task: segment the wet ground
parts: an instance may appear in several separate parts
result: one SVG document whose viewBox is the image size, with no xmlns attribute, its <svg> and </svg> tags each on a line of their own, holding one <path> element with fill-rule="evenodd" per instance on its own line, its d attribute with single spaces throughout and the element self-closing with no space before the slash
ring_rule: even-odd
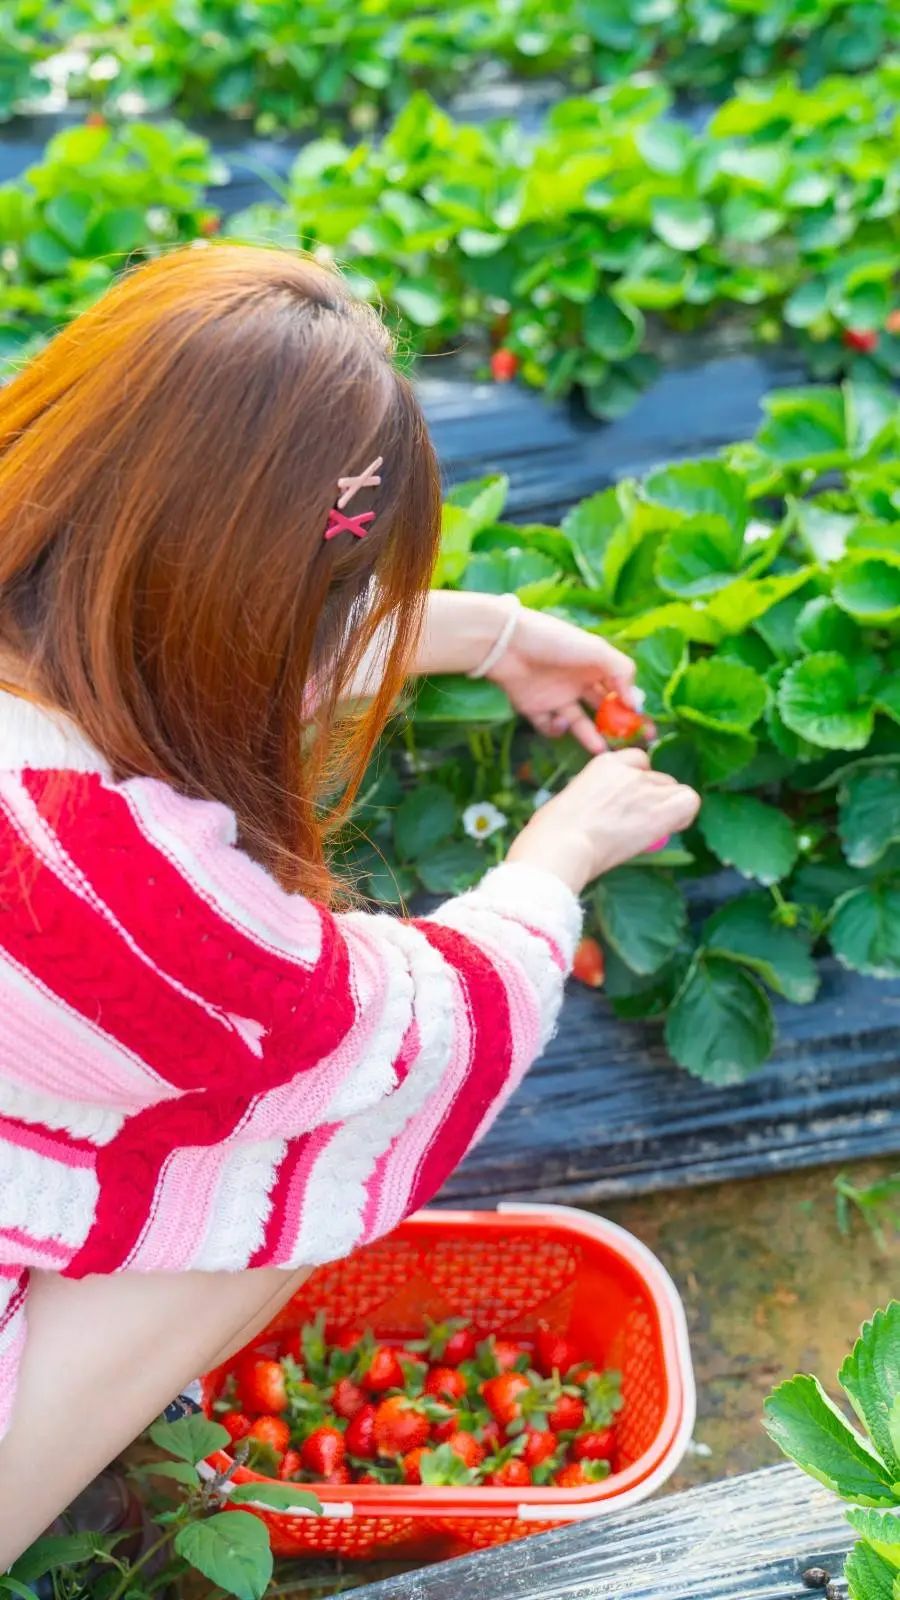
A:
<svg viewBox="0 0 900 1600">
<path fill-rule="evenodd" d="M 853 1207 L 847 1235 L 838 1229 L 833 1168 L 653 1196 L 605 1206 L 604 1211 L 642 1238 L 662 1259 L 676 1280 L 687 1308 L 698 1393 L 698 1413 L 694 1448 L 669 1487 L 680 1488 L 772 1463 L 780 1457 L 758 1424 L 763 1402 L 773 1384 L 798 1370 L 812 1371 L 834 1393 L 836 1371 L 864 1319 L 899 1290 L 900 1233 L 888 1223 L 882 1246 Z M 860 1164 L 846 1171 L 858 1187 L 900 1169 L 900 1160 Z"/>
</svg>

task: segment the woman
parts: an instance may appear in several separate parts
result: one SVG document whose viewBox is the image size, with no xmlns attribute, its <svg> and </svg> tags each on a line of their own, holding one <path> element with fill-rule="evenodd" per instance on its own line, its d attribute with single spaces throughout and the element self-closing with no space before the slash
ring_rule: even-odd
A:
<svg viewBox="0 0 900 1600">
<path fill-rule="evenodd" d="M 339 279 L 293 254 L 225 246 L 173 254 L 126 277 L 32 362 L 0 400 L 0 918 L 0 1563 L 9 1562 L 179 1388 L 262 1327 L 309 1269 L 384 1233 L 431 1196 L 494 1116 L 553 1030 L 580 923 L 577 895 L 589 880 L 693 819 L 698 797 L 650 768 L 643 752 L 599 757 L 537 815 L 479 887 L 419 922 L 333 907 L 339 896 L 325 857 L 323 795 L 351 796 L 409 672 L 486 672 L 541 729 L 575 732 L 592 753 L 603 748 L 584 709 L 611 688 L 629 694 L 631 665 L 602 641 L 489 596 L 427 595 L 439 534 L 439 479 L 422 416 L 377 318 L 351 300 Z"/>
</svg>

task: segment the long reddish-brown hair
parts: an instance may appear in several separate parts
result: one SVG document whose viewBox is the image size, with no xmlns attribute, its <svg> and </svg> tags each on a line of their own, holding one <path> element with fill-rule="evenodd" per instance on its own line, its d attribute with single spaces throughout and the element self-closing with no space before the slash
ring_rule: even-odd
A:
<svg viewBox="0 0 900 1600">
<path fill-rule="evenodd" d="M 225 244 L 175 252 L 124 276 L 99 302 L 61 332 L 0 395 L 0 642 L 24 664 L 27 686 L 72 717 L 119 775 L 163 778 L 186 793 L 222 801 L 235 811 L 243 843 L 287 886 L 325 898 L 333 891 L 323 845 L 330 820 L 353 793 L 410 667 L 439 536 L 440 490 L 434 453 L 411 385 L 394 367 L 389 339 L 375 313 L 354 300 L 338 276 L 296 253 Z M 378 454 L 384 457 L 381 487 L 362 490 L 349 510 L 377 512 L 366 538 L 323 536 L 339 476 L 361 472 Z M 379 629 L 386 639 L 384 680 L 364 711 L 339 704 Z M 322 808 L 339 783 L 343 800 Z"/>
</svg>

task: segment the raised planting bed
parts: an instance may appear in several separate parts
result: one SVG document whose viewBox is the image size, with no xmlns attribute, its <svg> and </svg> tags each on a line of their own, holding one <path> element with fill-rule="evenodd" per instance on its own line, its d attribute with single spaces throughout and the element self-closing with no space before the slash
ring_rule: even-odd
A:
<svg viewBox="0 0 900 1600">
<path fill-rule="evenodd" d="M 822 986 L 816 1003 L 803 1008 L 775 1002 L 779 1041 L 770 1063 L 742 1086 L 714 1089 L 671 1065 L 660 1030 L 617 1020 L 597 995 L 574 984 L 566 1000 L 557 1036 L 494 1126 L 446 1186 L 441 1197 L 446 1203 L 476 1205 L 502 1196 L 581 1203 L 731 1178 L 749 1177 L 900 1151 L 900 1077 L 897 1040 L 900 1027 L 900 982 L 875 983 L 830 963 L 821 964 Z"/>
<path fill-rule="evenodd" d="M 659 739 L 652 759 L 697 786 L 705 798 L 698 825 L 668 847 L 608 876 L 588 900 L 588 930 L 606 967 L 604 997 L 574 989 L 556 1039 L 496 1127 L 446 1190 L 456 1199 L 532 1193 L 574 1200 L 900 1149 L 894 1060 L 900 981 L 897 820 L 900 815 L 900 679 L 895 630 L 900 614 L 900 562 L 893 505 L 897 403 L 888 390 L 778 391 L 755 440 L 708 459 L 669 467 L 592 495 L 553 527 L 501 523 L 506 482 L 487 477 L 450 495 L 438 581 L 466 589 L 518 589 L 525 602 L 596 627 L 633 654 Z M 364 788 L 348 864 L 362 890 L 390 905 L 421 892 L 443 896 L 473 884 L 532 812 L 584 758 L 576 747 L 539 740 L 517 721 L 499 688 L 444 678 L 422 687 L 403 737 Z"/>
<path fill-rule="evenodd" d="M 576 1591 L 581 1600 L 809 1600 L 812 1592 L 801 1576 L 814 1567 L 837 1573 L 853 1540 L 835 1497 L 790 1466 L 779 1466 L 668 1497 L 660 1502 L 391 1579 L 355 1591 L 356 1600 L 455 1600 L 468 1592 L 483 1600 L 568 1600 Z"/>
</svg>

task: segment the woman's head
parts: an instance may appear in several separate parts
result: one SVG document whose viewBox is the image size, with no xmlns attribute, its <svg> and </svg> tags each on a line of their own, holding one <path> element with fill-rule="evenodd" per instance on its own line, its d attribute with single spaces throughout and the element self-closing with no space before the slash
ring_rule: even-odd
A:
<svg viewBox="0 0 900 1600">
<path fill-rule="evenodd" d="M 341 779 L 353 789 L 402 683 L 416 639 L 439 536 L 439 481 L 434 455 L 412 387 L 394 368 L 389 340 L 373 311 L 353 301 L 339 277 L 301 256 L 267 249 L 224 245 L 174 253 L 123 277 L 98 304 L 66 328 L 0 396 L 0 641 L 24 659 L 38 691 L 74 717 L 120 775 L 150 774 L 234 807 L 247 846 L 286 882 L 319 894 L 327 889 L 315 803 L 337 776 L 326 752 L 341 752 Z M 336 705 L 377 630 L 386 622 L 391 638 L 385 682 L 364 716 L 345 721 Z M 364 537 L 323 538 L 340 477 L 359 473 L 380 454 L 382 485 L 359 491 L 347 513 L 376 512 Z"/>
</svg>

